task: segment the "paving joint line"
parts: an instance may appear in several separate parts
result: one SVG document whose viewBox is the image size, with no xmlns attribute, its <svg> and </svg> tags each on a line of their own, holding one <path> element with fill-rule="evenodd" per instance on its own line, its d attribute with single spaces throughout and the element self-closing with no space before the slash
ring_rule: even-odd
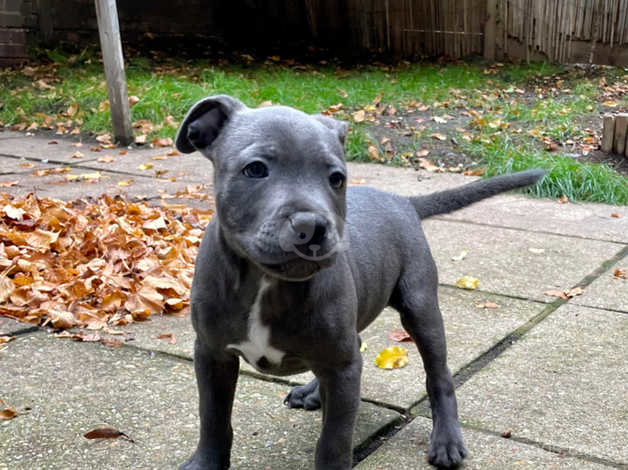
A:
<svg viewBox="0 0 628 470">
<path fill-rule="evenodd" d="M 489 435 L 516 442 L 538 448 L 544 451 L 556 454 L 562 457 L 573 458 L 599 464 L 613 468 L 626 468 L 627 463 L 623 462 L 618 462 L 583 452 L 576 451 L 573 449 L 553 444 L 549 444 L 522 436 L 512 436 L 508 438 L 503 437 L 501 433 L 496 431 L 479 426 L 468 424 L 461 424 L 461 428 L 469 429 Z"/>
<path fill-rule="evenodd" d="M 471 291 L 467 290 L 467 292 L 483 293 L 483 294 L 496 296 L 510 299 L 517 300 L 526 301 L 536 303 L 542 305 L 547 305 L 551 303 L 551 301 L 546 301 L 518 295 L 512 294 L 508 294 L 497 292 L 479 289 L 474 289 Z M 458 286 L 454 284 L 444 283 L 439 283 L 438 286 L 441 287 L 454 288 L 452 289 L 461 290 Z"/>
<path fill-rule="evenodd" d="M 489 227 L 501 229 L 511 230 L 528 233 L 533 233 L 578 239 L 588 241 L 594 241 L 610 243 L 622 245 L 626 245 L 626 242 L 622 242 L 618 241 L 599 238 L 585 237 L 585 236 L 570 234 L 562 234 L 549 231 L 528 229 L 524 228 L 485 223 L 464 219 L 455 219 L 439 216 L 433 216 L 429 219 L 449 222 L 453 222 L 485 227 Z"/>
</svg>

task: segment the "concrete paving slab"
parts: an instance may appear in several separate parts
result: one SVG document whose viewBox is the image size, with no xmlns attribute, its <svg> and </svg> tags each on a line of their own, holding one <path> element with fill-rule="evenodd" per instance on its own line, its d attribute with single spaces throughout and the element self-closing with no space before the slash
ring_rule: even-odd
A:
<svg viewBox="0 0 628 470">
<path fill-rule="evenodd" d="M 442 217 L 448 220 L 468 221 L 474 223 L 511 227 L 538 232 L 544 232 L 609 241 L 628 243 L 628 206 L 616 206 L 603 204 L 583 203 L 575 203 L 561 204 L 556 201 L 547 199 L 535 199 L 521 195 L 508 194 L 494 197 Z"/>
<path fill-rule="evenodd" d="M 6 174 L 0 175 L 0 188 L 15 195 L 22 195 L 33 192 L 39 197 L 49 197 L 66 200 L 95 197 L 105 194 L 112 196 L 123 195 L 130 199 L 135 198 L 145 199 L 152 198 L 160 205 L 162 198 L 168 203 L 182 203 L 190 205 L 195 204 L 193 199 L 173 199 L 177 193 L 186 194 L 188 186 L 194 189 L 193 193 L 200 193 L 207 194 L 211 193 L 211 185 L 203 184 L 202 180 L 194 181 L 188 178 L 177 178 L 175 182 L 149 175 L 143 176 L 138 176 L 134 174 L 124 174 L 105 171 L 94 167 L 84 166 L 71 166 L 69 171 L 62 173 L 53 173 L 42 176 L 37 176 L 34 170 L 43 169 L 69 168 L 65 165 L 51 165 L 37 164 L 35 168 L 19 174 Z M 205 208 L 212 206 L 205 200 L 199 200 L 199 206 Z M 75 180 L 67 179 L 72 175 L 80 177 Z M 92 176 L 97 173 L 101 174 L 96 179 Z M 3 183 L 10 186 L 2 188 Z"/>
<path fill-rule="evenodd" d="M 584 294 L 573 298 L 570 303 L 581 305 L 619 311 L 628 313 L 628 280 L 624 278 L 628 276 L 628 256 L 626 256 L 598 278 L 586 288 Z M 618 276 L 613 275 L 617 272 Z M 621 276 L 622 271 L 624 277 Z"/>
<path fill-rule="evenodd" d="M 461 467 L 466 470 L 541 469 L 587 469 L 596 470 L 609 469 L 606 466 L 586 461 L 585 459 L 549 452 L 544 449 L 512 440 L 501 438 L 491 434 L 463 428 L 463 434 L 469 455 Z M 358 465 L 355 470 L 385 470 L 418 469 L 432 470 L 435 468 L 427 463 L 428 444 L 432 427 L 431 420 L 424 418 L 417 418 Z"/>
<path fill-rule="evenodd" d="M 439 297 L 445 325 L 448 348 L 448 364 L 453 374 L 492 347 L 497 342 L 541 311 L 542 305 L 509 298 L 464 291 L 456 288 L 440 287 Z M 367 349 L 363 355 L 364 359 L 362 389 L 362 397 L 402 408 L 408 408 L 426 394 L 425 385 L 425 375 L 421 358 L 413 342 L 398 343 L 390 339 L 389 335 L 392 330 L 401 327 L 398 312 L 387 308 L 381 316 L 360 335 L 367 344 Z M 409 364 L 402 369 L 388 370 L 379 369 L 374 362 L 380 350 L 393 345 L 404 347 L 408 352 Z M 499 309 L 478 309 L 475 304 L 488 300 L 499 304 Z"/>
<path fill-rule="evenodd" d="M 561 307 L 463 385 L 457 392 L 460 418 L 465 423 L 500 433 L 511 429 L 513 437 L 523 437 L 548 446 L 558 446 L 572 453 L 582 453 L 628 465 L 628 448 L 625 440 L 628 425 L 626 385 L 628 381 L 626 342 L 628 335 L 628 318 L 625 314 L 589 309 L 568 304 Z"/>
<path fill-rule="evenodd" d="M 405 168 L 376 164 L 348 162 L 347 166 L 348 170 L 348 185 L 356 185 L 371 186 L 382 190 L 406 196 L 425 194 L 436 191 L 453 188 L 480 179 L 476 177 L 471 177 L 453 173 L 436 174 L 421 170 L 416 170 L 412 168 Z"/>
<path fill-rule="evenodd" d="M 165 148 L 143 149 L 131 149 L 124 155 L 119 155 L 118 150 L 103 150 L 98 158 L 115 160 L 108 162 L 90 162 L 89 166 L 103 171 L 131 173 L 141 177 L 158 174 L 163 179 L 174 177 L 180 180 L 194 181 L 208 183 L 212 182 L 213 176 L 212 163 L 199 153 L 168 155 L 174 150 L 170 147 Z M 152 168 L 142 169 L 148 166 Z"/>
<path fill-rule="evenodd" d="M 81 142 L 81 137 L 73 138 L 42 134 L 27 136 L 22 133 L 22 139 L 16 139 L 10 138 L 0 139 L 0 155 L 7 155 L 51 162 L 73 164 L 80 161 L 84 163 L 97 159 L 99 155 L 89 150 L 90 145 L 95 145 L 98 143 Z M 77 152 L 83 154 L 83 158 L 74 158 L 71 156 Z"/>
<path fill-rule="evenodd" d="M 198 437 L 197 396 L 192 362 L 127 347 L 107 348 L 98 344 L 66 342 L 39 333 L 18 337 L 3 354 L 3 366 L 0 370 L 1 396 L 6 403 L 22 412 L 28 406 L 29 411 L 11 420 L 0 422 L 0 454 L 5 457 L 0 463 L 0 469 L 55 469 L 62 468 L 85 469 L 100 468 L 175 469 L 194 450 Z M 321 413 L 289 410 L 281 403 L 287 391 L 285 386 L 240 376 L 234 407 L 234 438 L 232 467 L 245 469 L 274 468 L 308 469 L 313 467 L 313 453 L 320 427 Z M 359 414 L 355 443 L 362 442 L 383 426 L 398 418 L 398 413 L 363 402 Z M 88 440 L 82 437 L 85 432 L 100 427 L 112 427 L 128 434 L 136 444 L 123 440 Z"/>
<path fill-rule="evenodd" d="M 571 288 L 622 249 L 623 245 L 609 242 L 572 238 L 566 239 L 562 236 L 486 226 L 474 225 L 450 221 L 429 219 L 424 222 L 424 228 L 439 271 L 440 283 L 454 285 L 462 275 L 480 279 L 479 290 L 551 302 L 556 298 L 543 295 L 545 291 Z M 455 261 L 451 258 L 458 256 L 465 249 L 467 254 L 462 261 Z"/>
<path fill-rule="evenodd" d="M 32 330 L 37 326 L 26 323 L 21 322 L 8 318 L 0 316 L 0 336 L 10 336 Z"/>
</svg>

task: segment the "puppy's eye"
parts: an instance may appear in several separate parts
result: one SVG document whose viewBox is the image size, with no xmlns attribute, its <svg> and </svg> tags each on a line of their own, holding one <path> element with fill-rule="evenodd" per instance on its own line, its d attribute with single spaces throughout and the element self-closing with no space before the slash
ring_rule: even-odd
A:
<svg viewBox="0 0 628 470">
<path fill-rule="evenodd" d="M 263 178 L 267 177 L 269 173 L 266 165 L 260 161 L 254 161 L 246 166 L 243 170 L 244 175 L 250 178 Z"/>
<path fill-rule="evenodd" d="M 335 172 L 330 175 L 329 180 L 331 187 L 335 189 L 340 189 L 344 186 L 345 180 L 345 175 L 339 172 Z"/>
</svg>

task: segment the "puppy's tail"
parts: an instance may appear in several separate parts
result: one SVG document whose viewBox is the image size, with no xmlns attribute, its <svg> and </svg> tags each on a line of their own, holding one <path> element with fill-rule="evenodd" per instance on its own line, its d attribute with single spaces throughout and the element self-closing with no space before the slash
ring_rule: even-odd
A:
<svg viewBox="0 0 628 470">
<path fill-rule="evenodd" d="M 438 192 L 422 196 L 409 197 L 421 219 L 440 214 L 448 213 L 467 206 L 484 199 L 506 191 L 531 185 L 540 180 L 546 173 L 542 170 L 528 170 L 511 174 L 501 175 L 484 180 L 476 181 L 458 188 Z"/>
</svg>

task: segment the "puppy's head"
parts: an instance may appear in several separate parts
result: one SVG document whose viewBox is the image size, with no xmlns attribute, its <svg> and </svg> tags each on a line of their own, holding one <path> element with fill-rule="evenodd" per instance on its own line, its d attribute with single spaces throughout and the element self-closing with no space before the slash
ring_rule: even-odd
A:
<svg viewBox="0 0 628 470">
<path fill-rule="evenodd" d="M 257 265 L 269 275 L 286 280 L 296 281 L 308 279 L 321 269 L 332 264 L 338 252 L 348 247 L 344 229 L 346 185 L 347 175 L 343 149 L 347 124 L 322 115 L 308 115 L 292 108 L 280 106 L 251 109 L 232 97 L 219 95 L 207 98 L 195 104 L 188 112 L 181 125 L 176 138 L 177 149 L 184 153 L 199 151 L 213 162 L 215 170 L 215 191 L 217 215 L 224 238 L 234 251 Z"/>
</svg>

